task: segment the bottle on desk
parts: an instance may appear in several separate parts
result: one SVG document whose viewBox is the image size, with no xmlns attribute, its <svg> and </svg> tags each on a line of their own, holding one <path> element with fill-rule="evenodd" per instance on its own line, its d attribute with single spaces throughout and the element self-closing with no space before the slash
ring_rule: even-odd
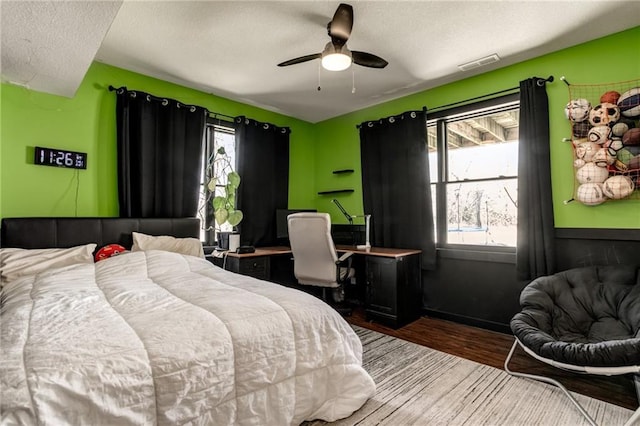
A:
<svg viewBox="0 0 640 426">
<path fill-rule="evenodd" d="M 355 247 L 359 250 L 362 250 L 369 251 L 371 247 L 370 240 L 370 222 L 371 216 L 369 213 L 368 215 L 364 215 L 365 221 L 365 244 L 363 245 L 358 245 Z"/>
</svg>

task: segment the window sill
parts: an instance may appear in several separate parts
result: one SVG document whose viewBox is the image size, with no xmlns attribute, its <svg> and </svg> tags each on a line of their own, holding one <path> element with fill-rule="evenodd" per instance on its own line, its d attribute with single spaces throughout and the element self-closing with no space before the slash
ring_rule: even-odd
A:
<svg viewBox="0 0 640 426">
<path fill-rule="evenodd" d="M 458 247 L 454 247 L 450 246 L 437 248 L 437 256 L 441 258 L 475 261 L 514 264 L 515 266 L 516 260 L 516 249 L 512 247 L 466 247 L 462 246 Z"/>
</svg>

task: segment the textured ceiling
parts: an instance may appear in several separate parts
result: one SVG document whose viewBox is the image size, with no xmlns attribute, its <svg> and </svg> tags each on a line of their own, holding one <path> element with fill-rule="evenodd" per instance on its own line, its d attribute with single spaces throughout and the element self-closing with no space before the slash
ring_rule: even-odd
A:
<svg viewBox="0 0 640 426">
<path fill-rule="evenodd" d="M 319 71 L 318 60 L 282 68 L 275 65 L 295 57 L 321 52 L 328 39 L 326 27 L 338 5 L 338 1 L 140 1 L 109 2 L 61 1 L 14 2 L 2 0 L 2 79 L 34 89 L 65 96 L 73 96 L 92 60 L 98 61 L 312 122 L 320 121 L 379 103 L 511 64 L 637 26 L 640 22 L 640 3 L 634 1 L 349 1 L 354 10 L 354 26 L 348 44 L 350 49 L 374 53 L 390 63 L 385 69 L 371 69 L 355 65 L 343 72 Z M 500 55 L 500 62 L 461 72 L 457 66 L 493 54 Z"/>
<path fill-rule="evenodd" d="M 1 72 L 3 81 L 25 86 L 31 89 L 72 98 L 91 64 L 122 2 L 88 2 L 6 1 L 2 0 L 0 4 L 1 24 Z"/>
</svg>

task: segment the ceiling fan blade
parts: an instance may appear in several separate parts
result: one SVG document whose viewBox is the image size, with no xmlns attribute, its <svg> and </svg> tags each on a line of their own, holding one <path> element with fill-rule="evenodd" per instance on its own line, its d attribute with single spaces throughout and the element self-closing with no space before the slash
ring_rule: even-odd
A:
<svg viewBox="0 0 640 426">
<path fill-rule="evenodd" d="M 387 61 L 375 55 L 368 53 L 359 51 L 355 51 L 351 50 L 352 58 L 354 63 L 362 66 L 374 68 L 383 68 L 389 65 Z"/>
<path fill-rule="evenodd" d="M 286 66 L 293 65 L 321 58 L 321 53 L 316 53 L 318 54 L 313 54 L 300 57 L 288 60 L 277 65 L 280 67 L 282 67 Z"/>
<path fill-rule="evenodd" d="M 341 3 L 334 14 L 332 21 L 328 25 L 328 32 L 335 44 L 335 40 L 339 40 L 345 43 L 350 36 L 353 25 L 353 9 L 351 5 Z"/>
</svg>

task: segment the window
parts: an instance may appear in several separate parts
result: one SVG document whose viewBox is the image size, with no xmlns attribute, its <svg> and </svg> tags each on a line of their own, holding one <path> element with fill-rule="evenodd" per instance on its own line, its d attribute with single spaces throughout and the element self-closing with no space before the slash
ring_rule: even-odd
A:
<svg viewBox="0 0 640 426">
<path fill-rule="evenodd" d="M 437 242 L 439 246 L 459 245 L 515 247 L 517 231 L 517 180 L 518 158 L 519 104 L 517 95 L 510 95 L 493 100 L 430 114 L 427 121 L 430 170 Z"/>
<path fill-rule="evenodd" d="M 227 223 L 216 229 L 213 217 L 213 211 L 212 202 L 213 196 L 207 187 L 208 182 L 212 174 L 208 167 L 209 163 L 213 158 L 215 153 L 220 147 L 224 147 L 226 153 L 230 156 L 233 163 L 236 163 L 235 132 L 232 123 L 219 120 L 209 120 L 207 124 L 204 143 L 204 153 L 201 168 L 201 180 L 199 200 L 198 217 L 203 225 L 201 230 L 200 239 L 207 244 L 213 244 L 216 239 L 216 231 L 232 231 L 232 227 Z M 223 193 L 226 181 L 216 182 L 216 194 Z"/>
</svg>

